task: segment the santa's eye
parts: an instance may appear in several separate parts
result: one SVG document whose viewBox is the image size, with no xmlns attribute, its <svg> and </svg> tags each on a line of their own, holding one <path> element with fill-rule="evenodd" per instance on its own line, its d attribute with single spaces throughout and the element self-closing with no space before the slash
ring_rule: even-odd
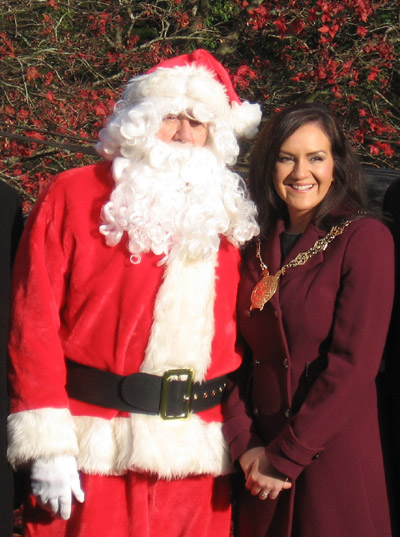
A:
<svg viewBox="0 0 400 537">
<path fill-rule="evenodd" d="M 178 115 L 171 114 L 167 114 L 169 115 L 165 116 L 163 120 L 166 121 L 170 122 L 179 121 L 180 119 Z"/>
</svg>

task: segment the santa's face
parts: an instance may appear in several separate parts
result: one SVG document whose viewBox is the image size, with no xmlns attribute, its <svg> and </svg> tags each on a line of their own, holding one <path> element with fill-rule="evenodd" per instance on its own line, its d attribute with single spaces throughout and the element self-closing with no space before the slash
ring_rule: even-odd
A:
<svg viewBox="0 0 400 537">
<path fill-rule="evenodd" d="M 156 119 L 154 114 L 157 110 L 152 102 L 151 108 L 143 106 L 148 113 L 148 123 L 144 112 L 141 117 L 137 110 L 128 112 L 119 125 L 115 125 L 112 134 L 119 133 L 125 142 L 120 145 L 120 156 L 113 159 L 112 172 L 116 184 L 109 202 L 104 205 L 100 230 L 106 237 L 107 245 L 116 245 L 126 233 L 132 262 L 140 262 L 141 255 L 150 251 L 166 260 L 170 256 L 181 254 L 194 259 L 207 257 L 210 253 L 218 251 L 221 235 L 225 235 L 235 244 L 242 244 L 258 232 L 254 205 L 246 198 L 243 181 L 227 168 L 225 159 L 220 157 L 228 150 L 236 151 L 238 145 L 229 134 L 232 130 L 223 124 L 217 126 L 204 114 L 199 116 L 198 110 L 186 108 L 181 113 L 177 104 L 171 114 L 165 105 Z M 218 133 L 218 143 L 214 142 Z"/>
<path fill-rule="evenodd" d="M 207 141 L 208 133 L 208 125 L 201 122 L 191 117 L 190 113 L 186 114 L 169 114 L 163 118 L 161 126 L 157 134 L 157 138 L 166 143 L 176 142 L 186 144 L 190 144 L 194 146 L 203 147 Z"/>
</svg>

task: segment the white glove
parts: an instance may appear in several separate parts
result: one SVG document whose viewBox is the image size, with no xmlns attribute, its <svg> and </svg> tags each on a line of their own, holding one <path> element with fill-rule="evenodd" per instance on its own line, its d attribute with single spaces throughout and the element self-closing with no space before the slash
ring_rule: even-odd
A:
<svg viewBox="0 0 400 537">
<path fill-rule="evenodd" d="M 84 501 L 84 493 L 81 488 L 77 465 L 75 457 L 71 456 L 59 456 L 49 459 L 40 458 L 32 463 L 31 470 L 31 485 L 33 494 L 41 506 L 59 516 L 65 520 L 70 519 L 73 495 L 80 504 Z"/>
</svg>

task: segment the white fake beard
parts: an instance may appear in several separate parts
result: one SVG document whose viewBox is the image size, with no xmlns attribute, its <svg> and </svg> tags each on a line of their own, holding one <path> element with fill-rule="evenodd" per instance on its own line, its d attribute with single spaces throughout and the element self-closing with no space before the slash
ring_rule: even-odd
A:
<svg viewBox="0 0 400 537">
<path fill-rule="evenodd" d="M 128 246 L 132 262 L 140 262 L 140 254 L 150 252 L 163 256 L 163 261 L 182 252 L 192 259 L 208 256 L 219 249 L 220 235 L 226 235 L 231 242 L 237 246 L 245 242 L 259 232 L 255 219 L 255 205 L 246 198 L 243 180 L 220 163 L 209 148 L 173 143 L 165 143 L 155 138 L 148 151 L 134 160 L 118 156 L 113 162 L 112 169 L 116 185 L 108 202 L 103 207 L 100 231 L 105 237 L 108 245 L 113 246 L 120 242 L 125 232 L 128 236 Z M 141 153 L 138 147 L 137 155 Z"/>
</svg>

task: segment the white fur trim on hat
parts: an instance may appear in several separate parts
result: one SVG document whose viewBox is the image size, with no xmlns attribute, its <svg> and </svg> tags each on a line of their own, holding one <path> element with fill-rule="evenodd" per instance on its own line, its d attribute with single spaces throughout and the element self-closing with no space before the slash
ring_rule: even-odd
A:
<svg viewBox="0 0 400 537">
<path fill-rule="evenodd" d="M 149 73 L 133 78 L 128 84 L 123 94 L 123 101 L 125 105 L 133 105 L 142 100 L 152 98 L 180 102 L 182 110 L 195 109 L 199 105 L 206 109 L 211 115 L 211 122 L 223 121 L 231 127 L 237 137 L 251 138 L 256 135 L 261 118 L 261 110 L 259 105 L 246 102 L 240 104 L 235 101 L 230 102 L 225 86 L 216 80 L 211 71 L 201 65 L 191 64 L 189 65 L 166 68 L 160 67 Z"/>
<path fill-rule="evenodd" d="M 129 82 L 123 94 L 123 99 L 125 103 L 134 103 L 148 97 L 177 100 L 181 99 L 185 100 L 190 99 L 194 104 L 199 103 L 206 105 L 215 118 L 222 118 L 229 121 L 230 108 L 230 104 L 223 85 L 219 83 L 205 67 L 200 66 L 194 65 L 181 66 L 170 68 L 158 68 L 150 73 L 136 77 Z"/>
</svg>

